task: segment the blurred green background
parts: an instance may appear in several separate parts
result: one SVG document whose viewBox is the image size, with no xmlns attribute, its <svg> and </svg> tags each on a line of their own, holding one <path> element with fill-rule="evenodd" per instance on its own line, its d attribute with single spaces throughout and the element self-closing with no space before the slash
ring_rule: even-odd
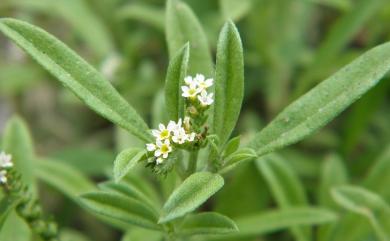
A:
<svg viewBox="0 0 390 241">
<path fill-rule="evenodd" d="M 219 30 L 226 19 L 234 19 L 243 40 L 245 61 L 245 98 L 236 132 L 242 134 L 244 143 L 267 123 L 288 104 L 368 49 L 390 40 L 390 1 L 386 0 L 183 0 L 192 8 L 202 24 L 209 41 L 210 48 L 214 57 Z M 164 29 L 165 0 L 0 0 L 0 16 L 17 18 L 41 27 L 60 39 L 103 73 L 106 77 L 152 126 L 156 126 L 154 115 L 162 115 L 158 110 L 169 58 Z M 4 37 L 0 35 L 0 136 L 3 131 L 6 120 L 16 113 L 28 123 L 38 156 L 51 157 L 74 167 L 97 182 L 104 180 L 110 173 L 115 155 L 125 147 L 141 145 L 138 141 L 90 110 L 19 49 Z M 319 189 L 322 170 L 330 159 L 337 159 L 345 166 L 347 183 L 362 184 L 370 170 L 378 160 L 385 158 L 390 159 L 390 82 L 388 76 L 378 85 L 346 111 L 315 135 L 281 152 L 302 181 L 310 203 L 317 205 L 322 194 Z M 263 176 L 249 163 L 242 166 L 227 178 L 227 184 L 209 206 L 233 218 L 252 213 L 263 211 L 275 206 Z M 83 211 L 69 199 L 42 183 L 40 190 L 46 211 L 54 213 L 56 219 L 66 232 L 66 240 L 120 240 L 120 232 L 102 223 Z M 292 240 L 287 232 L 279 232 L 259 240 Z M 383 195 L 384 199 L 390 202 L 389 179 L 384 179 L 383 191 L 372 189 Z M 384 175 L 390 176 L 390 171 L 388 167 Z"/>
</svg>

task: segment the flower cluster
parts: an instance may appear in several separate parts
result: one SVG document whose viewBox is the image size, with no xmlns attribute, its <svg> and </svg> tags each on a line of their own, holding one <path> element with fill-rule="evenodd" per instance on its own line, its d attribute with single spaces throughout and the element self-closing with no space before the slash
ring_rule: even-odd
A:
<svg viewBox="0 0 390 241">
<path fill-rule="evenodd" d="M 9 154 L 6 154 L 3 150 L 0 154 L 0 184 L 6 184 L 7 182 L 7 171 L 11 168 L 13 167 L 12 158 L 13 157 Z"/>
<path fill-rule="evenodd" d="M 200 74 L 196 74 L 196 76 L 195 77 L 189 76 L 185 77 L 184 81 L 186 85 L 185 85 L 181 87 L 182 91 L 182 96 L 189 99 L 191 102 L 198 101 L 202 107 L 206 107 L 211 105 L 214 102 L 213 97 L 213 93 L 209 93 L 207 92 L 207 88 L 211 87 L 213 84 L 213 80 L 212 78 L 206 79 L 204 75 Z"/>
<path fill-rule="evenodd" d="M 152 130 L 152 134 L 156 139 L 155 143 L 150 143 L 146 144 L 146 147 L 149 152 L 154 152 L 154 156 L 155 158 L 156 164 L 160 164 L 164 162 L 164 159 L 168 158 L 170 152 L 172 152 L 173 148 L 182 146 L 186 144 L 195 141 L 196 133 L 190 131 L 190 121 L 189 117 L 185 117 L 183 123 L 181 118 L 177 123 L 171 120 L 166 127 L 164 124 L 159 124 L 159 130 Z"/>
</svg>

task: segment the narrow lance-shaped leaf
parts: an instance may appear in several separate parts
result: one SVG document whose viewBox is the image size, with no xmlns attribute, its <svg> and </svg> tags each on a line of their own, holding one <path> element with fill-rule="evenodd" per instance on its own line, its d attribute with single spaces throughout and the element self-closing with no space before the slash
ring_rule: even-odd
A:
<svg viewBox="0 0 390 241">
<path fill-rule="evenodd" d="M 190 48 L 188 43 L 185 44 L 171 60 L 168 67 L 166 79 L 165 90 L 165 98 L 166 108 L 169 114 L 170 119 L 177 120 L 184 117 L 184 99 L 181 94 L 182 93 L 181 86 L 183 85 L 184 81 L 187 71 L 189 58 L 189 52 Z"/>
<path fill-rule="evenodd" d="M 314 58 L 314 62 L 309 67 L 302 77 L 298 81 L 297 88 L 294 93 L 296 97 L 304 93 L 308 89 L 314 85 L 316 80 L 317 74 L 325 66 L 329 65 L 335 58 L 339 58 L 339 53 L 348 43 L 352 41 L 355 36 L 368 20 L 377 13 L 386 2 L 385 0 L 373 0 L 369 1 L 363 0 L 358 0 L 353 6 L 355 7 L 349 11 L 334 24 L 319 48 Z"/>
<path fill-rule="evenodd" d="M 30 133 L 27 126 L 23 120 L 18 117 L 14 117 L 8 121 L 4 132 L 3 139 L 3 147 L 5 152 L 12 155 L 12 161 L 17 171 L 20 172 L 23 183 L 34 190 L 34 175 L 33 171 L 34 167 L 33 161 L 34 157 L 34 149 Z"/>
<path fill-rule="evenodd" d="M 139 226 L 150 229 L 159 230 L 160 228 L 157 224 L 157 217 L 155 212 L 141 202 L 136 200 L 119 194 L 104 192 L 93 192 L 82 195 L 80 201 L 83 206 L 93 212 L 110 218 L 113 218 L 126 223 Z"/>
<path fill-rule="evenodd" d="M 137 165 L 140 160 L 144 157 L 146 153 L 145 149 L 137 148 L 130 148 L 121 152 L 116 158 L 114 162 L 114 177 L 116 182 L 119 182 L 124 176 L 128 174 L 129 171 Z"/>
<path fill-rule="evenodd" d="M 233 22 L 229 21 L 223 27 L 220 34 L 217 49 L 216 69 L 215 90 L 215 97 L 213 123 L 213 132 L 219 136 L 220 140 L 220 144 L 224 144 L 228 139 L 235 126 L 240 113 L 244 91 L 244 73 L 243 52 L 241 40 L 238 31 Z"/>
<path fill-rule="evenodd" d="M 185 219 L 179 228 L 178 233 L 185 235 L 207 235 L 226 234 L 233 233 L 238 231 L 237 225 L 229 218 L 221 214 L 213 212 L 206 212 L 192 215 L 185 218 Z"/>
<path fill-rule="evenodd" d="M 18 205 L 20 200 L 21 200 L 21 197 L 17 195 L 10 195 L 3 197 L 0 202 L 0 230 L 1 230 L 6 220 L 13 209 Z"/>
<path fill-rule="evenodd" d="M 239 229 L 239 233 L 221 236 L 221 240 L 224 240 L 232 238 L 239 240 L 239 238 L 255 236 L 281 230 L 288 228 L 300 226 L 310 226 L 333 222 L 337 220 L 337 215 L 333 212 L 329 210 L 321 208 L 308 207 L 304 208 L 300 207 L 301 208 L 292 208 L 284 210 L 275 210 L 264 212 L 260 214 L 255 214 L 237 219 L 236 222 Z"/>
<path fill-rule="evenodd" d="M 370 89 L 387 73 L 390 68 L 390 42 L 376 47 L 367 52 L 304 95 L 284 109 L 273 121 L 254 137 L 249 146 L 257 150 L 258 154 L 262 155 L 276 150 L 299 141 L 322 127 L 326 124 Z"/>
<path fill-rule="evenodd" d="M 284 159 L 280 156 L 270 154 L 257 161 L 256 163 L 259 170 L 262 174 L 266 181 L 277 203 L 282 209 L 286 209 L 290 208 L 294 206 L 307 206 L 307 201 L 302 183 L 301 183 L 296 174 Z M 309 240 L 311 235 L 309 229 L 293 227 L 290 229 L 297 240 Z"/>
<path fill-rule="evenodd" d="M 182 216 L 188 213 L 193 211 L 207 200 L 221 188 L 224 184 L 224 180 L 220 175 L 207 172 L 198 172 L 188 177 L 170 196 L 165 204 L 163 208 L 163 212 L 160 218 L 159 223 L 164 223 L 174 219 Z"/>
<path fill-rule="evenodd" d="M 340 205 L 350 211 L 364 216 L 369 220 L 379 240 L 384 241 L 390 241 L 390 205 L 378 195 L 363 188 L 351 186 L 341 186 L 343 187 L 334 188 L 332 191 L 332 195 L 335 201 Z"/>
<path fill-rule="evenodd" d="M 148 131 L 148 126 L 136 112 L 120 95 L 109 82 L 103 79 L 102 75 L 64 44 L 51 35 L 41 29 L 22 21 L 7 18 L 0 20 L 0 31 L 12 40 L 29 54 L 63 84 L 70 89 L 92 109 L 106 118 L 122 127 L 141 139 L 145 141 L 152 140 L 151 135 Z"/>
<path fill-rule="evenodd" d="M 48 185 L 56 189 L 71 199 L 77 202 L 78 200 L 78 196 L 83 193 L 92 191 L 96 189 L 94 184 L 78 170 L 60 161 L 52 159 L 46 159 L 44 160 L 40 159 L 35 162 L 35 166 L 34 173 L 36 177 Z"/>
<path fill-rule="evenodd" d="M 166 7 L 166 33 L 169 52 L 170 56 L 174 56 L 177 52 L 185 43 L 189 42 L 191 47 L 190 52 L 191 52 L 189 73 L 192 74 L 201 73 L 207 76 L 211 76 L 213 73 L 213 63 L 206 36 L 199 21 L 191 9 L 184 3 L 178 0 L 168 0 Z"/>
<path fill-rule="evenodd" d="M 157 29 L 158 30 L 163 32 L 165 28 L 164 19 L 165 21 L 165 14 L 164 9 L 157 8 L 152 6 L 141 3 L 135 2 L 133 2 L 121 8 L 120 9 L 117 14 L 121 19 L 131 19 L 139 21 L 147 24 Z"/>
</svg>

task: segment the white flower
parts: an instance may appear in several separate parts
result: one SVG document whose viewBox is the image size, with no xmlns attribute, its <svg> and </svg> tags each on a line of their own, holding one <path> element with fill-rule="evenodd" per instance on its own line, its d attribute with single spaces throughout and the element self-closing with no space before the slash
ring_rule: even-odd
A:
<svg viewBox="0 0 390 241">
<path fill-rule="evenodd" d="M 168 157 L 168 154 L 172 151 L 172 147 L 170 146 L 170 142 L 167 138 L 164 142 L 157 140 L 156 144 L 158 149 L 156 149 L 155 154 L 154 152 L 155 157 L 160 157 L 161 155 L 164 159 Z"/>
<path fill-rule="evenodd" d="M 147 145 L 146 143 L 146 149 L 150 152 L 151 152 L 156 150 L 156 145 L 152 143 L 148 143 Z"/>
<path fill-rule="evenodd" d="M 194 141 L 196 134 L 197 133 L 192 132 L 192 133 L 187 135 L 187 140 L 190 142 Z"/>
<path fill-rule="evenodd" d="M 199 100 L 202 106 L 206 106 L 210 105 L 214 102 L 213 97 L 213 93 L 208 94 L 207 91 L 203 90 L 199 96 L 198 95 L 198 100 Z"/>
<path fill-rule="evenodd" d="M 165 127 L 165 125 L 160 123 L 159 126 L 159 130 L 152 130 L 152 134 L 159 140 L 169 139 L 170 135 L 171 135 L 171 131 L 173 131 L 175 126 L 175 123 L 172 121 L 171 120 L 167 127 Z"/>
<path fill-rule="evenodd" d="M 7 173 L 5 170 L 1 170 L 0 173 L 0 183 L 4 184 L 7 183 L 7 175 L 6 177 Z"/>
<path fill-rule="evenodd" d="M 186 141 L 188 137 L 186 133 L 184 128 L 181 128 L 175 131 L 173 136 L 172 137 L 173 142 L 180 144 L 186 143 L 184 142 Z"/>
<path fill-rule="evenodd" d="M 195 98 L 201 91 L 201 89 L 197 87 L 197 85 L 193 83 L 188 86 L 182 86 L 181 88 L 183 93 L 182 94 L 183 97 L 190 98 Z"/>
<path fill-rule="evenodd" d="M 6 168 L 13 167 L 13 164 L 11 160 L 12 160 L 12 156 L 10 154 L 6 154 L 3 150 L 0 154 L 0 167 L 2 168 Z"/>
<path fill-rule="evenodd" d="M 196 78 L 192 78 L 192 76 L 188 76 L 184 78 L 185 84 L 189 86 L 192 85 L 197 85 L 197 81 Z"/>
<path fill-rule="evenodd" d="M 156 161 L 157 164 L 159 164 L 163 163 L 164 159 L 163 161 L 163 158 L 157 158 Z"/>
<path fill-rule="evenodd" d="M 213 85 L 213 80 L 212 78 L 206 79 L 204 78 L 206 77 L 201 74 L 197 74 L 195 78 L 197 84 L 199 88 L 202 88 L 200 89 L 204 90 Z"/>
</svg>

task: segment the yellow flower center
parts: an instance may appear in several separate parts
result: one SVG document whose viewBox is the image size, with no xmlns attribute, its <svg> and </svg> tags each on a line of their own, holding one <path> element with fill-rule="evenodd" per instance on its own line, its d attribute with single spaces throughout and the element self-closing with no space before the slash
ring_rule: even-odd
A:
<svg viewBox="0 0 390 241">
<path fill-rule="evenodd" d="M 167 130 L 163 130 L 162 132 L 161 130 L 160 137 L 161 139 L 165 139 L 169 137 L 170 135 L 169 131 Z"/>
<path fill-rule="evenodd" d="M 162 153 L 167 153 L 169 150 L 169 146 L 165 144 L 163 144 L 160 149 Z"/>
<path fill-rule="evenodd" d="M 191 96 L 195 94 L 196 94 L 196 90 L 194 89 L 190 89 L 189 91 L 189 95 L 191 95 Z"/>
</svg>

